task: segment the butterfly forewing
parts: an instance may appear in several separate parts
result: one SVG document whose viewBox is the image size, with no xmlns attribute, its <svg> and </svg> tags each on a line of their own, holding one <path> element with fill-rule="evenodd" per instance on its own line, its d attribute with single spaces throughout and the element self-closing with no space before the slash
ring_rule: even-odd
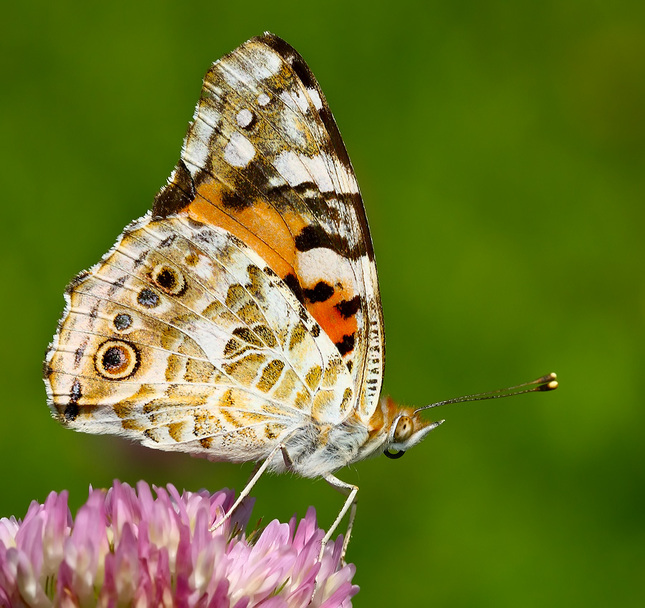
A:
<svg viewBox="0 0 645 608">
<path fill-rule="evenodd" d="M 367 419 L 373 412 L 380 392 L 383 355 L 381 310 L 372 247 L 365 214 L 351 164 L 321 89 L 303 59 L 285 42 L 269 34 L 249 41 L 213 65 L 205 78 L 200 101 L 185 140 L 182 157 L 167 185 L 157 197 L 154 212 L 162 218 L 177 212 L 222 227 L 252 247 L 301 301 L 333 343 L 352 375 L 357 409 Z"/>
</svg>

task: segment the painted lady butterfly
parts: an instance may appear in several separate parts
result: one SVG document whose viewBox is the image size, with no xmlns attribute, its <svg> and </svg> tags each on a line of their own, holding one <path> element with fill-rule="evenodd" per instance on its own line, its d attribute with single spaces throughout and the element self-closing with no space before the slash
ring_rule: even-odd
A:
<svg viewBox="0 0 645 608">
<path fill-rule="evenodd" d="M 46 358 L 45 379 L 52 414 L 67 427 L 89 433 L 108 433 L 134 439 L 149 447 L 193 453 L 217 461 L 261 463 L 239 499 L 243 499 L 264 470 L 291 471 L 306 477 L 321 477 L 348 497 L 326 537 L 327 541 L 351 507 L 346 544 L 349 540 L 358 488 L 334 477 L 333 471 L 382 451 L 394 458 L 416 444 L 441 423 L 422 420 L 419 409 L 402 408 L 380 395 L 384 360 L 383 325 L 373 247 L 357 183 L 341 136 L 317 81 L 300 55 L 277 36 L 267 34 L 250 40 L 211 66 L 204 80 L 202 92 L 178 162 L 166 186 L 157 194 L 152 211 L 129 225 L 99 264 L 78 276 L 66 290 L 67 307 Z M 555 375 L 536 380 L 534 391 L 556 387 Z M 486 394 L 451 401 L 490 397 Z"/>
</svg>

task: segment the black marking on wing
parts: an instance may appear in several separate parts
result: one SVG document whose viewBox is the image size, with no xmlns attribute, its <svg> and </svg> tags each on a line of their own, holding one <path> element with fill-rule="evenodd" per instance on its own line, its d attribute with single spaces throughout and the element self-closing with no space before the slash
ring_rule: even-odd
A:
<svg viewBox="0 0 645 608">
<path fill-rule="evenodd" d="M 353 350 L 355 342 L 355 334 L 347 334 L 343 336 L 341 341 L 335 343 L 335 345 L 342 356 Z"/>
<path fill-rule="evenodd" d="M 315 225 L 311 224 L 303 228 L 299 234 L 295 238 L 295 244 L 297 249 L 302 252 L 305 252 L 315 248 L 320 248 L 322 247 L 330 249 L 339 253 L 343 253 L 344 252 L 333 245 L 331 236 L 319 225 Z"/>
<path fill-rule="evenodd" d="M 139 292 L 137 298 L 137 302 L 142 306 L 149 308 L 153 308 L 159 305 L 160 301 L 158 294 L 151 290 L 146 288 Z"/>
<path fill-rule="evenodd" d="M 350 300 L 344 300 L 335 305 L 342 317 L 346 319 L 350 317 L 355 315 L 361 306 L 361 299 L 358 295 Z"/>
<path fill-rule="evenodd" d="M 304 298 L 303 291 L 299 282 L 297 278 L 294 274 L 290 273 L 284 277 L 283 281 L 289 288 L 300 302 L 300 303 L 304 304 Z"/>
<path fill-rule="evenodd" d="M 172 181 L 163 187 L 160 192 L 156 195 L 153 206 L 153 215 L 156 217 L 166 217 L 172 214 L 176 214 L 189 205 L 195 199 L 195 185 L 192 177 L 184 162 L 180 159 L 175 168 Z"/>
<path fill-rule="evenodd" d="M 334 293 L 334 287 L 323 281 L 319 281 L 313 289 L 305 289 L 303 292 L 304 296 L 312 303 L 323 302 L 327 301 Z"/>
<path fill-rule="evenodd" d="M 245 179 L 236 180 L 235 189 L 225 188 L 222 189 L 222 197 L 224 206 L 238 211 L 250 207 L 258 197 L 259 187 L 266 183 L 267 179 L 261 165 L 255 160 L 251 160 L 244 168 Z"/>
<path fill-rule="evenodd" d="M 81 386 L 77 377 L 73 382 L 71 389 L 69 401 L 64 411 L 64 416 L 66 421 L 74 421 L 78 417 L 80 410 L 78 403 L 82 395 Z"/>
</svg>

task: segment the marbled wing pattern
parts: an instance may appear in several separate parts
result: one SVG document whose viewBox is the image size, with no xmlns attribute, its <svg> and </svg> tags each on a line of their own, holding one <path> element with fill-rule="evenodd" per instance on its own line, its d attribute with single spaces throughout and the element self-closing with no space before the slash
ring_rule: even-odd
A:
<svg viewBox="0 0 645 608">
<path fill-rule="evenodd" d="M 226 229 L 256 251 L 301 301 L 335 345 L 352 376 L 355 391 L 353 408 L 365 421 L 376 411 L 383 371 L 383 328 L 374 256 L 365 213 L 354 173 L 335 121 L 317 81 L 300 55 L 291 46 L 269 33 L 250 40 L 211 66 L 204 80 L 202 93 L 184 143 L 181 158 L 166 186 L 155 199 L 154 214 L 161 217 L 179 213 Z"/>
<path fill-rule="evenodd" d="M 67 291 L 68 306 L 46 361 L 46 377 L 52 410 L 62 423 L 79 431 L 117 434 L 135 439 L 151 447 L 202 454 L 213 460 L 242 461 L 264 459 L 278 442 L 286 442 L 297 471 L 299 460 L 326 446 L 322 435 L 328 427 L 340 424 L 348 415 L 355 396 L 352 379 L 335 346 L 295 296 L 257 253 L 225 230 L 184 217 L 152 218 L 149 214 L 128 227 L 115 246 L 96 267 L 80 275 Z M 272 467 L 281 471 L 285 464 L 277 457 Z"/>
</svg>

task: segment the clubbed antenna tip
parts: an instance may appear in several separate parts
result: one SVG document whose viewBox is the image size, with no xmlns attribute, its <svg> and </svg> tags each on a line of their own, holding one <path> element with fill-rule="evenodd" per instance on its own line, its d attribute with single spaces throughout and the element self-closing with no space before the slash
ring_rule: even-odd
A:
<svg viewBox="0 0 645 608">
<path fill-rule="evenodd" d="M 531 392 L 538 392 L 555 390 L 558 386 L 557 377 L 556 373 L 550 373 L 535 380 L 506 388 L 459 397 L 431 404 L 417 409 L 416 412 L 435 407 L 456 403 L 493 399 L 518 395 Z"/>
</svg>

